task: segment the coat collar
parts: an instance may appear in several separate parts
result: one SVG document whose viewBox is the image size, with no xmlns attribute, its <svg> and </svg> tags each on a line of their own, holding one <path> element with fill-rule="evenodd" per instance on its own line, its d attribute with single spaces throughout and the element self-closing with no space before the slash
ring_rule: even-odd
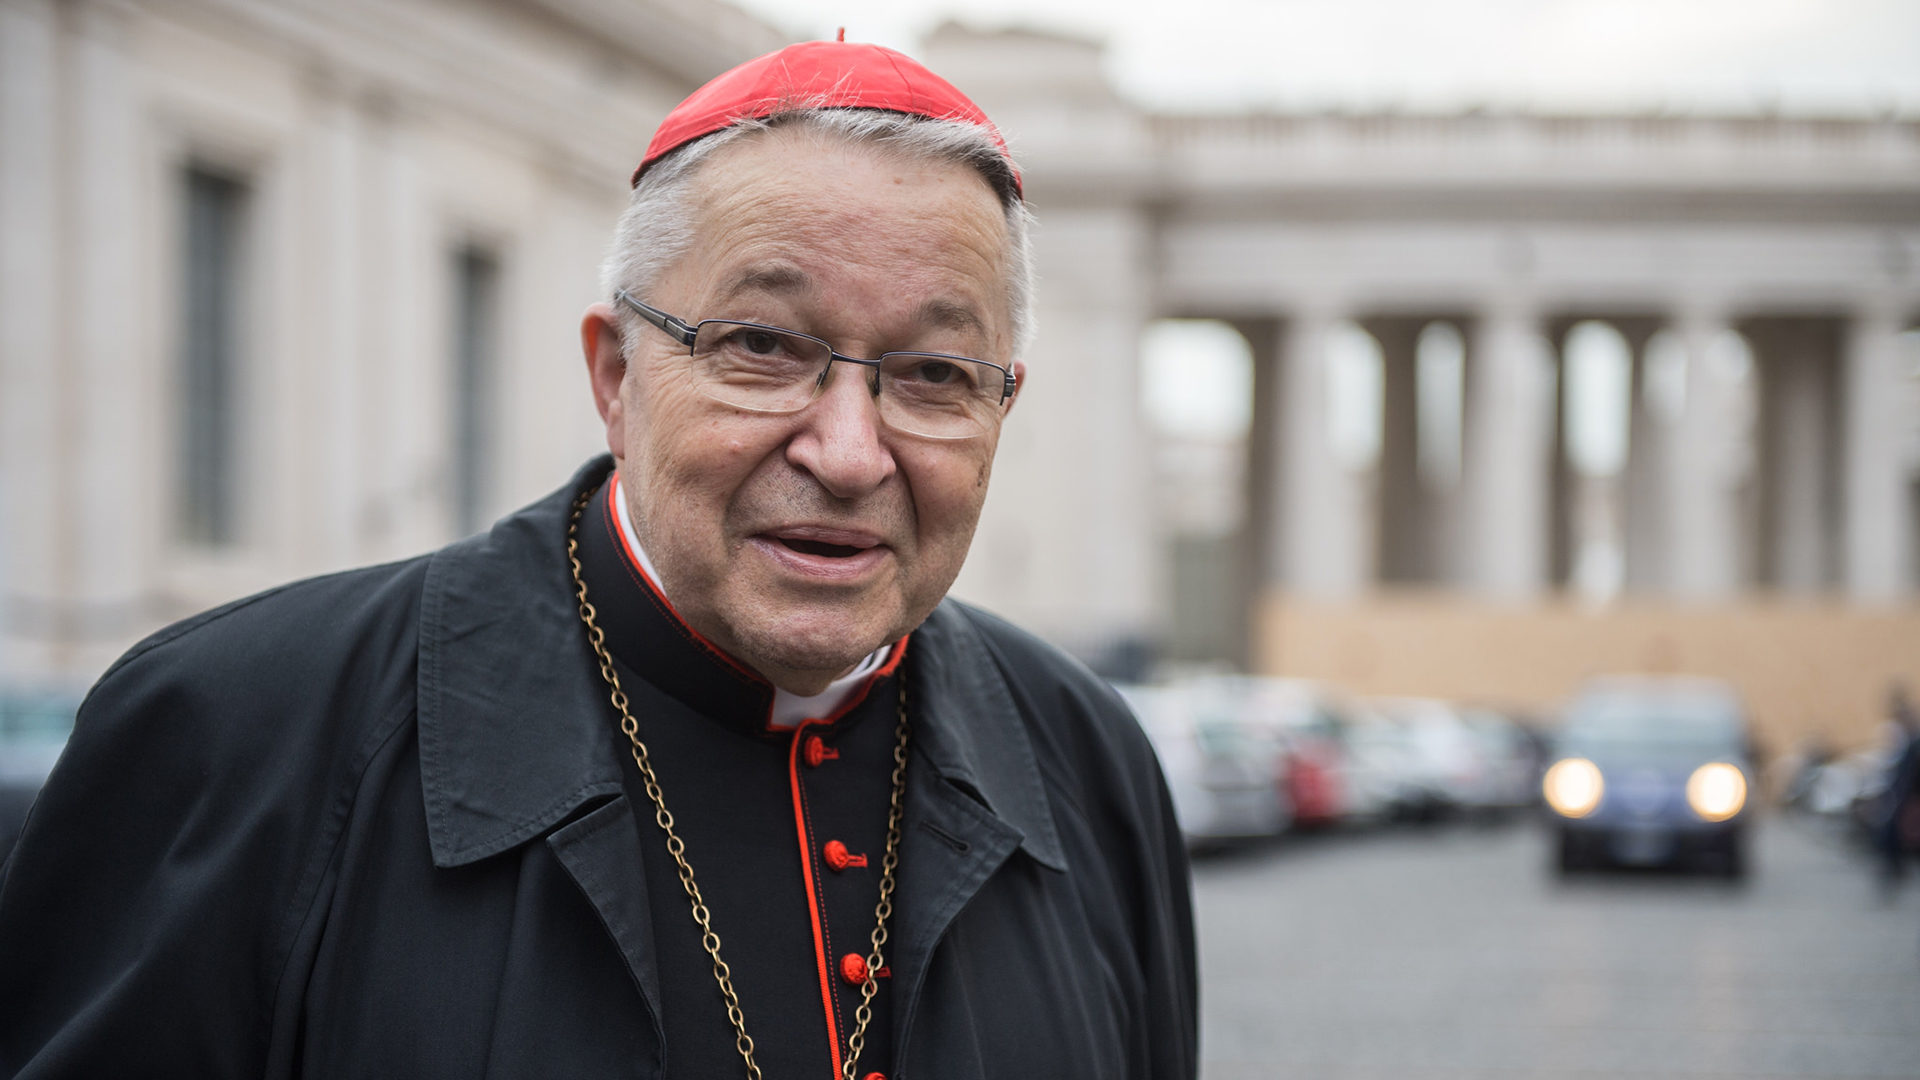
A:
<svg viewBox="0 0 1920 1080">
<path fill-rule="evenodd" d="M 619 734 L 594 657 L 579 624 L 566 549 L 567 520 L 575 493 L 600 485 L 613 465 L 604 455 L 582 468 L 567 486 L 497 524 L 490 532 L 451 545 L 432 556 L 423 588 L 417 698 L 421 767 L 429 835 L 435 865 L 452 868 L 497 854 L 545 833 L 587 803 L 623 794 Z M 1062 870 L 1066 863 L 1030 738 L 1001 671 L 963 608 L 945 601 L 917 632 L 907 662 L 914 745 L 944 781 L 967 793 L 1022 837 L 1021 845 L 1038 862 Z"/>
</svg>

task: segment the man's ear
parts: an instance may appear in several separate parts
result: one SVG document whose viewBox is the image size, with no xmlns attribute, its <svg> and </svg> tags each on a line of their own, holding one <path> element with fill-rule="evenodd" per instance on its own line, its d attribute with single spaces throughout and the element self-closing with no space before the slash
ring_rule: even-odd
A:
<svg viewBox="0 0 1920 1080">
<path fill-rule="evenodd" d="M 1027 366 L 1024 360 L 1014 360 L 1012 367 L 1015 383 L 1014 395 L 1007 403 L 1006 411 L 1010 412 L 1026 388 Z"/>
<path fill-rule="evenodd" d="M 596 302 L 586 310 L 581 323 L 581 342 L 596 408 L 605 426 L 608 449 L 617 460 L 623 459 L 625 451 L 624 407 L 621 393 L 627 368 L 619 329 L 611 305 Z"/>
</svg>

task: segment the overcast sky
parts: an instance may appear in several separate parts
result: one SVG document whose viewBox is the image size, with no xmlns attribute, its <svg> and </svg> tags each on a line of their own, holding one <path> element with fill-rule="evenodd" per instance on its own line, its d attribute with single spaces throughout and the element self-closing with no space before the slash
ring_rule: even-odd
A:
<svg viewBox="0 0 1920 1080">
<path fill-rule="evenodd" d="M 1897 112 L 1920 117 L 1920 0 L 1244 0 L 733 0 L 799 37 L 826 37 L 843 24 L 851 37 L 914 52 L 919 36 L 948 18 L 986 28 L 1016 26 L 1063 30 L 1107 41 L 1110 76 L 1125 95 L 1158 109 L 1189 110 L 1254 106 L 1380 108 L 1444 111 L 1480 105 L 1583 111 L 1670 109 L 1688 111 Z"/>
</svg>

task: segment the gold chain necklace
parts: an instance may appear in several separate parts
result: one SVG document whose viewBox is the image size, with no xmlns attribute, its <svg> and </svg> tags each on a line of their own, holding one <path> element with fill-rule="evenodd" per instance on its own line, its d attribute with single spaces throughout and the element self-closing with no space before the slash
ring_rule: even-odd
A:
<svg viewBox="0 0 1920 1080">
<path fill-rule="evenodd" d="M 743 1059 L 749 1080 L 761 1080 L 762 1075 L 753 1055 L 754 1049 L 728 966 L 720 956 L 720 941 L 685 854 L 685 844 L 677 835 L 648 755 L 605 643 L 605 635 L 596 622 L 596 610 L 589 601 L 578 552 L 578 526 L 583 511 L 594 491 L 590 487 L 575 499 L 569 523 L 567 549 L 581 618 L 615 707 L 648 796 L 655 808 L 655 821 L 667 838 L 667 850 L 676 863 L 681 884 L 689 899 L 692 916 L 702 933 L 701 944 L 712 960 L 714 978 L 725 1000 L 728 1016 L 736 1032 L 736 1048 Z M 868 977 L 861 983 L 861 999 L 855 1013 L 856 1027 L 849 1037 L 842 1070 L 843 1080 L 853 1080 L 872 1014 L 871 1005 L 884 959 L 898 858 L 907 757 L 908 729 L 905 671 L 899 673 L 898 714 L 888 822 L 879 895 L 867 964 Z"/>
</svg>

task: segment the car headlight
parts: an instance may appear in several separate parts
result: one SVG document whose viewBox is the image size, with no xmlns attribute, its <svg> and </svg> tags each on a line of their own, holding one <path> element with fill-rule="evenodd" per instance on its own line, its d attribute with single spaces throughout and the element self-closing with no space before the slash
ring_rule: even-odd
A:
<svg viewBox="0 0 1920 1080">
<path fill-rule="evenodd" d="M 1735 766 L 1720 761 L 1701 766 L 1692 773 L 1686 785 L 1687 801 L 1696 814 L 1709 822 L 1725 821 L 1740 812 L 1746 800 L 1747 783 L 1743 773 Z"/>
<path fill-rule="evenodd" d="M 1557 762 L 1547 770 L 1543 782 L 1544 796 L 1553 810 L 1564 817 L 1577 818 L 1590 814 L 1600 802 L 1604 789 L 1604 781 L 1600 769 L 1592 762 L 1583 758 L 1569 758 Z"/>
</svg>

